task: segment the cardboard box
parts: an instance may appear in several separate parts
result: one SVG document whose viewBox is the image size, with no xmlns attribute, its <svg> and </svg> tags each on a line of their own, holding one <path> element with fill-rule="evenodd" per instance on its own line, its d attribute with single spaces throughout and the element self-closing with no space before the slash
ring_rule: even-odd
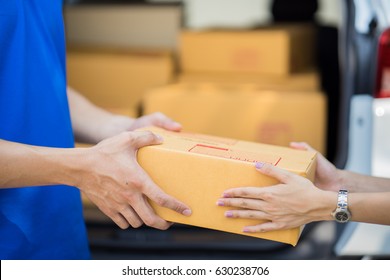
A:
<svg viewBox="0 0 390 280">
<path fill-rule="evenodd" d="M 125 5 L 112 4 L 98 5 L 89 4 L 87 5 L 64 5 L 64 16 L 67 38 L 67 42 L 73 45 L 91 45 L 105 47 L 111 46 L 127 48 L 152 48 L 176 50 L 178 43 L 178 36 L 181 29 L 182 15 L 182 7 L 179 5 Z"/>
<path fill-rule="evenodd" d="M 247 0 L 243 1 L 231 0 L 197 0 L 195 1 L 186 1 L 183 6 L 185 17 L 183 18 L 185 27 L 190 29 L 221 28 L 238 28 L 245 29 L 272 23 L 271 2 L 262 0 Z"/>
<path fill-rule="evenodd" d="M 251 30 L 226 30 L 204 31 L 195 31 L 185 30 L 181 33 L 180 42 L 180 64 L 182 72 L 223 72 L 269 74 L 284 75 L 305 70 L 314 66 L 314 28 L 309 25 L 290 25 L 288 26 L 276 26 L 267 28 Z"/>
<path fill-rule="evenodd" d="M 95 104 L 103 107 L 136 109 L 145 91 L 153 87 L 164 85 L 171 81 L 174 69 L 173 60 L 171 53 L 164 51 L 142 51 L 118 49 L 82 48 L 73 47 L 68 49 L 67 58 L 67 66 L 68 84 L 84 95 Z"/>
<path fill-rule="evenodd" d="M 305 141 L 321 153 L 325 153 L 326 141 L 326 125 L 327 121 L 326 102 L 326 96 L 321 92 L 296 92 L 274 91 L 264 91 L 253 85 L 239 85 L 235 86 L 214 84 L 176 84 L 152 90 L 143 97 L 143 112 L 147 114 L 156 111 L 160 111 L 183 125 L 184 129 L 195 132 L 219 136 L 282 146 L 288 146 L 291 141 Z"/>
<path fill-rule="evenodd" d="M 273 185 L 277 183 L 276 179 L 260 174 L 254 167 L 255 162 L 267 162 L 313 180 L 316 166 L 316 153 L 287 148 L 212 136 L 189 133 L 175 133 L 156 128 L 145 128 L 161 135 L 164 139 L 163 144 L 141 148 L 137 154 L 139 164 L 144 168 L 154 181 L 158 185 L 166 192 L 182 201 L 191 207 L 192 215 L 187 217 L 177 213 L 172 210 L 158 206 L 152 202 L 151 203 L 157 214 L 169 221 L 266 239 L 296 245 L 298 241 L 302 228 L 296 228 L 288 230 L 282 230 L 264 233 L 242 233 L 244 226 L 258 224 L 264 221 L 245 219 L 229 219 L 224 216 L 224 212 L 233 208 L 216 206 L 216 203 L 226 189 L 234 187 L 255 186 L 259 187 Z"/>
<path fill-rule="evenodd" d="M 317 91 L 321 89 L 320 74 L 315 70 L 312 70 L 285 76 L 273 75 L 264 75 L 252 74 L 232 73 L 210 72 L 192 72 L 180 73 L 175 80 L 177 83 L 214 83 L 224 85 L 254 84 L 259 88 L 266 90 L 281 90 L 290 91 L 294 90 L 307 91 Z"/>
</svg>

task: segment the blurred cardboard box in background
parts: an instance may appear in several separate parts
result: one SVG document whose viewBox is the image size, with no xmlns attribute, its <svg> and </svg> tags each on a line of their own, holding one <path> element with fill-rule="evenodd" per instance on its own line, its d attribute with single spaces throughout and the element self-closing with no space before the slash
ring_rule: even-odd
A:
<svg viewBox="0 0 390 280">
<path fill-rule="evenodd" d="M 91 101 L 96 104 L 102 107 L 136 109 L 145 91 L 151 88 L 167 84 L 173 79 L 174 67 L 173 60 L 171 52 L 161 50 L 153 51 L 142 51 L 112 48 L 91 48 L 69 47 L 67 54 L 67 66 L 68 84 L 77 90 Z"/>
<path fill-rule="evenodd" d="M 184 24 L 185 28 L 194 29 L 219 28 L 242 28 L 240 29 L 252 28 L 260 25 L 269 24 L 272 20 L 272 15 L 270 11 L 271 0 L 247 0 L 243 1 L 231 0 L 185 0 L 183 5 L 185 17 L 184 18 Z"/>
<path fill-rule="evenodd" d="M 180 73 L 177 77 L 176 81 L 179 83 L 213 83 L 227 85 L 253 84 L 265 90 L 292 90 L 315 91 L 321 88 L 319 73 L 315 70 L 302 72 L 284 76 L 274 75 L 266 75 L 235 73 L 207 72 L 202 72 Z"/>
<path fill-rule="evenodd" d="M 251 73 L 263 74 L 284 75 L 300 71 L 304 71 L 314 66 L 314 58 L 315 30 L 313 26 L 309 25 L 288 25 L 284 26 L 275 26 L 249 30 L 215 30 L 203 31 L 183 30 L 180 36 L 179 63 L 181 72 L 218 72 Z"/>
<path fill-rule="evenodd" d="M 273 185 L 278 183 L 276 179 L 260 174 L 254 167 L 254 162 L 266 162 L 313 180 L 316 166 L 316 153 L 269 145 L 240 141 L 233 139 L 215 137 L 210 135 L 201 135 L 183 132 L 179 133 L 171 132 L 156 128 L 146 128 L 142 130 L 150 130 L 164 137 L 164 144 L 140 148 L 137 154 L 138 161 L 155 182 L 159 186 L 167 193 L 186 203 L 192 210 L 192 215 L 188 217 L 182 215 L 169 209 L 157 206 L 154 202 L 150 202 L 158 215 L 169 221 L 213 229 L 291 244 L 295 246 L 298 241 L 302 228 L 296 228 L 288 230 L 282 230 L 264 233 L 243 233 L 244 226 L 259 224 L 264 221 L 249 219 L 230 219 L 225 217 L 224 212 L 232 208 L 216 206 L 217 201 L 226 189 L 234 187 L 255 186 L 259 187 Z"/>
<path fill-rule="evenodd" d="M 143 113 L 147 114 L 152 112 L 159 111 L 181 123 L 185 129 L 189 131 L 243 140 L 283 146 L 288 146 L 291 141 L 305 141 L 321 153 L 325 153 L 326 141 L 326 108 L 327 100 L 325 95 L 319 91 L 310 92 L 298 91 L 265 91 L 255 85 L 242 85 L 198 84 L 176 84 L 150 90 L 144 97 L 142 103 Z"/>
<path fill-rule="evenodd" d="M 162 48 L 172 50 L 177 50 L 177 45 L 178 35 L 181 28 L 182 16 L 182 5 L 120 5 L 116 4 L 94 5 L 66 5 L 64 8 L 64 18 L 68 43 L 72 45 L 81 45 L 103 47 L 144 48 L 151 49 Z"/>
</svg>

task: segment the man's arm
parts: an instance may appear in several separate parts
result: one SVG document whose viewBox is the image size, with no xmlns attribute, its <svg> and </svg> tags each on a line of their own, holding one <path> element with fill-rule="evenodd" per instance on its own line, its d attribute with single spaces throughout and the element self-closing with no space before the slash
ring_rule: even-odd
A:
<svg viewBox="0 0 390 280">
<path fill-rule="evenodd" d="M 77 141 L 88 143 L 97 143 L 104 139 L 111 137 L 125 131 L 131 131 L 138 128 L 152 125 L 164 128 L 168 130 L 177 131 L 181 130 L 181 125 L 173 121 L 166 116 L 160 113 L 156 113 L 138 118 L 136 119 L 125 116 L 113 114 L 95 105 L 88 100 L 72 88 L 68 87 L 67 91 L 72 122 L 73 129 Z"/>
<path fill-rule="evenodd" d="M 132 131 L 138 128 L 152 125 L 171 130 L 181 130 L 181 125 L 171 120 L 160 112 L 135 119 L 124 116 L 112 114 L 94 105 L 74 90 L 68 87 L 68 96 L 73 128 L 77 140 L 89 143 L 99 143 L 93 147 L 87 148 L 64 149 L 32 146 L 6 141 L 0 139 L 0 188 L 14 188 L 26 186 L 36 186 L 62 184 L 77 187 L 104 213 L 122 228 L 126 228 L 130 225 L 137 228 L 144 223 L 150 226 L 162 229 L 168 228 L 170 224 L 155 214 L 148 202 L 149 198 L 159 205 L 173 210 L 185 215 L 190 215 L 191 211 L 186 205 L 162 191 L 138 164 L 136 158 L 136 151 L 141 147 L 161 143 L 162 139 L 150 132 Z"/>
<path fill-rule="evenodd" d="M 134 119 L 129 117 L 113 114 L 95 105 L 75 90 L 69 87 L 68 86 L 67 91 L 72 123 L 72 127 L 77 141 L 88 143 L 97 143 L 104 139 L 115 135 L 121 132 L 129 130 L 134 122 Z"/>
<path fill-rule="evenodd" d="M 94 203 L 121 228 L 126 228 L 130 225 L 138 228 L 143 222 L 147 225 L 161 229 L 169 228 L 170 224 L 156 215 L 148 202 L 149 198 L 161 206 L 169 208 L 185 215 L 190 215 L 191 211 L 186 205 L 163 192 L 149 177 L 136 161 L 136 151 L 143 146 L 161 143 L 161 139 L 152 132 L 124 132 L 114 137 L 109 138 L 90 148 L 83 148 L 67 149 L 40 147 L 0 140 L 0 188 L 13 188 L 29 186 L 63 184 L 77 187 L 86 194 L 89 199 Z"/>
</svg>

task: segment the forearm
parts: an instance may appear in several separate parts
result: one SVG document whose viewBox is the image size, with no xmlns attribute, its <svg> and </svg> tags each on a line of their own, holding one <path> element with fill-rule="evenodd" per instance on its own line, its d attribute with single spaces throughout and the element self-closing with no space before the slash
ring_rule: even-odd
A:
<svg viewBox="0 0 390 280">
<path fill-rule="evenodd" d="M 364 175 L 345 170 L 337 170 L 341 175 L 341 182 L 342 187 L 347 189 L 351 192 L 390 192 L 390 178 L 383 178 Z"/>
<path fill-rule="evenodd" d="M 127 117 L 113 114 L 95 105 L 88 100 L 73 89 L 69 87 L 67 90 L 73 129 L 77 141 L 94 144 L 99 142 L 102 140 L 115 135 L 120 132 L 124 131 L 134 123 L 134 119 Z"/>
<path fill-rule="evenodd" d="M 0 140 L 0 188 L 14 188 L 26 186 L 35 186 L 61 184 L 72 185 L 76 185 L 77 175 L 77 170 L 85 158 L 84 149 L 72 149 L 50 148 L 34 146 Z"/>
<path fill-rule="evenodd" d="M 351 211 L 352 215 L 352 220 L 358 222 L 363 222 L 379 224 L 390 225 L 390 202 L 390 192 L 380 192 L 378 193 L 350 193 L 348 197 L 349 210 Z"/>
</svg>

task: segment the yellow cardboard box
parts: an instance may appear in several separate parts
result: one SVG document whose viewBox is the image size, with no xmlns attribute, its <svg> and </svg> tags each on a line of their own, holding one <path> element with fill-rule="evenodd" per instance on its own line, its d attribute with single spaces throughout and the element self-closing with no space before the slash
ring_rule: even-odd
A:
<svg viewBox="0 0 390 280">
<path fill-rule="evenodd" d="M 217 30 L 203 31 L 183 30 L 180 36 L 180 51 L 179 55 L 181 70 L 185 72 L 232 72 L 285 75 L 295 72 L 304 70 L 314 66 L 314 40 L 315 34 L 313 26 L 309 25 L 295 25 L 277 26 L 251 30 Z"/>
<path fill-rule="evenodd" d="M 266 75 L 235 73 L 207 72 L 191 72 L 180 73 L 175 80 L 177 83 L 215 83 L 225 85 L 253 84 L 265 90 L 281 90 L 290 91 L 294 90 L 309 91 L 318 91 L 321 87 L 320 76 L 317 70 L 311 70 L 303 72 L 285 76 L 273 75 Z"/>
<path fill-rule="evenodd" d="M 81 48 L 69 47 L 67 55 L 67 66 L 68 84 L 84 95 L 93 102 L 102 107 L 135 109 L 139 104 L 141 98 L 145 91 L 153 87 L 164 85 L 172 80 L 174 68 L 172 56 L 170 52 L 162 51 L 141 51 L 121 49 L 93 48 Z"/>
<path fill-rule="evenodd" d="M 232 187 L 251 186 L 261 187 L 276 184 L 276 179 L 260 174 L 254 167 L 254 162 L 267 162 L 313 180 L 316 163 L 316 153 L 287 148 L 212 136 L 189 133 L 175 133 L 156 128 L 145 128 L 161 135 L 164 139 L 163 144 L 141 148 L 137 153 L 138 161 L 154 181 L 158 185 L 167 193 L 179 199 L 191 207 L 193 213 L 188 218 L 169 209 L 160 207 L 152 203 L 153 207 L 158 215 L 169 221 L 229 232 L 296 245 L 298 241 L 302 228 L 296 228 L 288 230 L 282 230 L 264 233 L 246 233 L 242 231 L 244 226 L 259 224 L 262 220 L 240 219 L 229 219 L 224 216 L 225 211 L 233 208 L 220 207 L 215 204 L 225 190 Z"/>
<path fill-rule="evenodd" d="M 291 141 L 305 141 L 320 152 L 325 154 L 326 140 L 326 124 L 327 120 L 326 103 L 326 96 L 321 92 L 302 92 L 264 91 L 255 85 L 239 85 L 235 86 L 229 85 L 207 84 L 176 84 L 152 90 L 143 97 L 143 109 L 145 113 L 160 111 L 177 121 L 182 123 L 184 129 L 195 132 L 219 136 L 282 146 L 288 146 Z"/>
</svg>

